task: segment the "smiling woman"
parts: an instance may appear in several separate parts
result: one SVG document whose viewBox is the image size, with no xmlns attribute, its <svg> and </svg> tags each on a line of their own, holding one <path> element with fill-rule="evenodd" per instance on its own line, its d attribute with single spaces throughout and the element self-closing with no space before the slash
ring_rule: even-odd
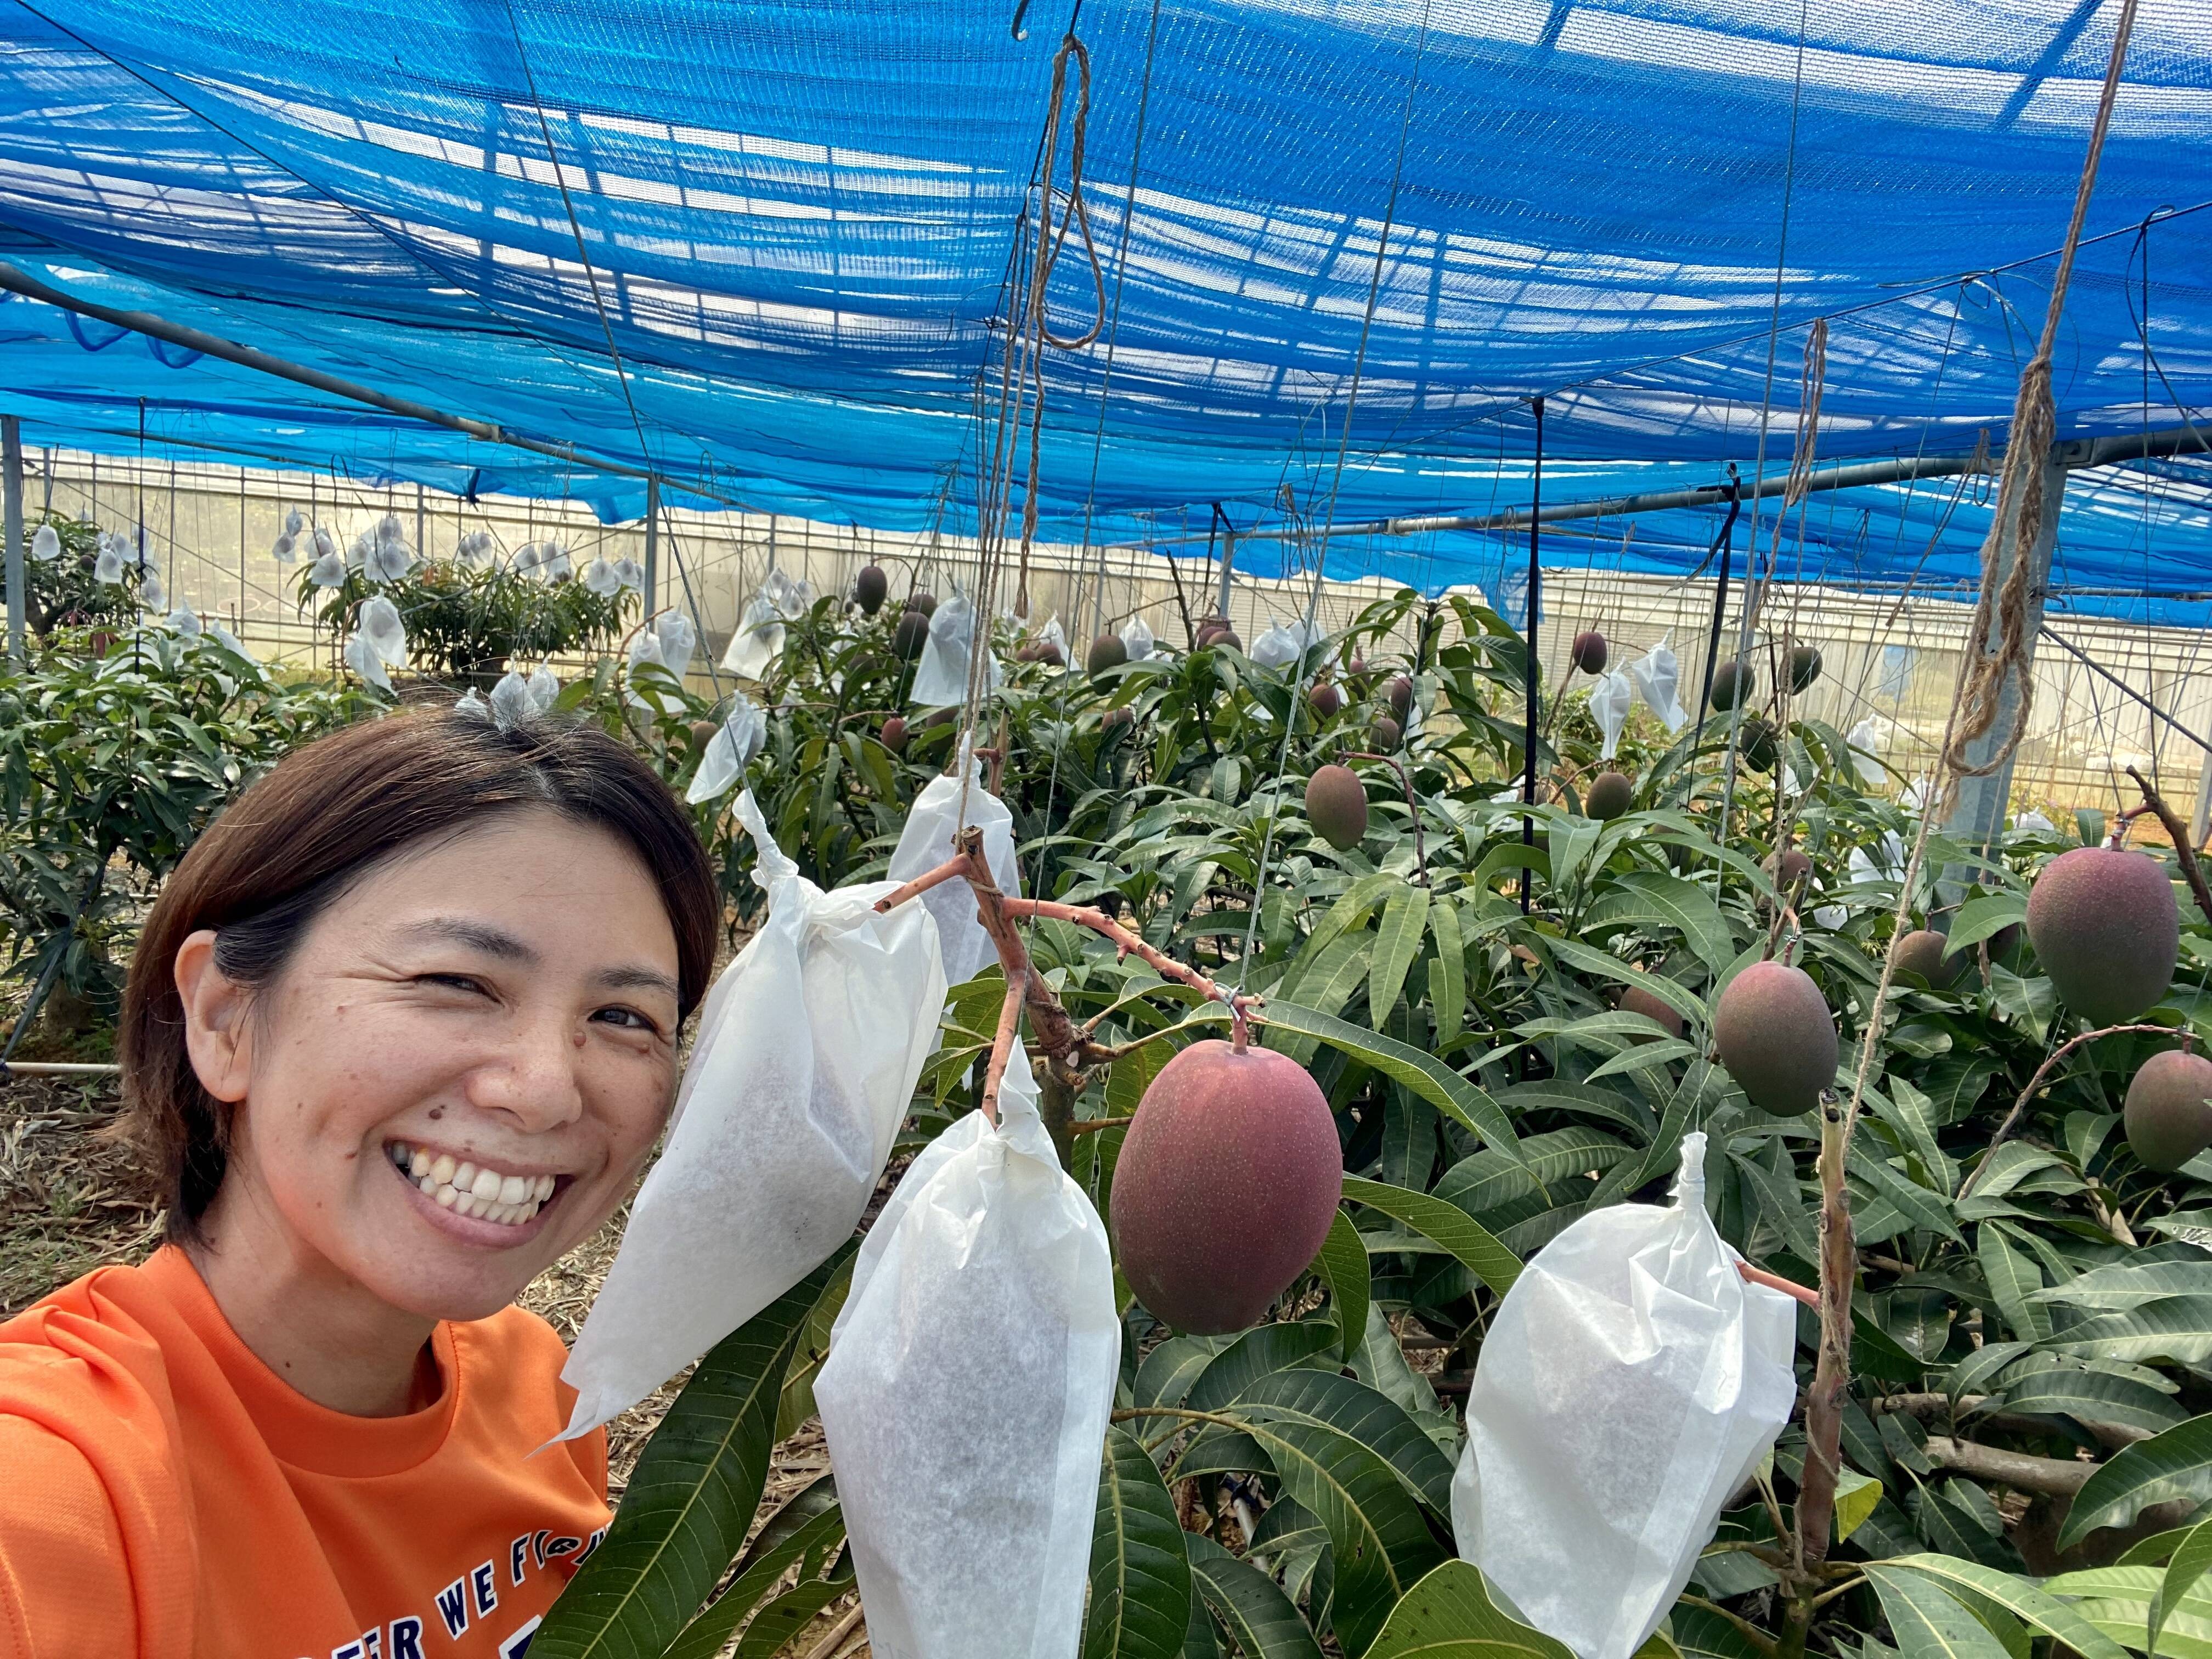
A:
<svg viewBox="0 0 2212 1659">
<path fill-rule="evenodd" d="M 0 1328 L 0 1655 L 383 1658 L 514 1654 L 606 1524 L 605 1440 L 597 1435 L 535 1455 L 567 1419 L 559 1339 L 512 1300 L 540 1269 L 599 1227 L 630 1188 L 668 1114 L 679 1031 L 709 976 L 720 908 L 711 869 L 682 808 L 641 760 L 597 728 L 546 720 L 503 729 L 480 717 L 413 713 L 347 730 L 289 757 L 216 822 L 180 866 L 150 915 L 128 984 L 121 1045 L 131 1133 L 167 1206 L 168 1244 L 143 1267 L 100 1269 Z"/>
</svg>

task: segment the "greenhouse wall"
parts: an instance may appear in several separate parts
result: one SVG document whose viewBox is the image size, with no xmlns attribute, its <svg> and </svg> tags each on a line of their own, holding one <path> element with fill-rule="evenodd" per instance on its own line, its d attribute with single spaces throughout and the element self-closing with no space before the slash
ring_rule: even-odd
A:
<svg viewBox="0 0 2212 1659">
<path fill-rule="evenodd" d="M 368 485 L 325 476 L 139 461 L 61 451 L 31 455 L 26 506 L 89 517 L 108 530 L 144 526 L 146 550 L 175 596 L 230 624 L 257 652 L 276 659 L 329 660 L 331 651 L 294 599 L 301 565 L 279 566 L 269 550 L 295 507 L 349 542 L 386 513 L 398 514 L 410 539 L 434 557 L 450 557 L 460 535 L 489 527 L 504 550 L 549 538 L 565 542 L 579 565 L 595 554 L 644 560 L 643 523 L 604 526 L 583 504 L 488 498 L 477 502 L 410 485 Z M 2069 617 L 2056 597 L 2045 627 L 2100 665 L 2110 679 L 2046 640 L 2037 659 L 2033 713 L 2014 774 L 2014 805 L 2051 813 L 2124 806 L 2135 797 L 2125 769 L 2137 767 L 2176 803 L 2195 802 L 2200 828 L 2205 816 L 2203 750 L 2183 732 L 2212 735 L 2212 678 L 2199 673 L 2203 632 Z M 1847 732 L 1871 720 L 1882 757 L 1905 780 L 1925 770 L 1938 744 L 1972 608 L 1910 591 L 1867 592 L 1781 584 L 1763 607 L 1761 634 L 1813 643 L 1824 653 L 1824 674 L 1803 701 L 1806 713 Z M 977 551 L 972 539 L 908 535 L 768 514 L 664 511 L 657 604 L 696 610 L 709 656 L 719 659 L 742 605 L 772 567 L 831 591 L 872 560 L 891 568 L 894 600 L 913 583 L 940 591 L 972 584 Z M 1680 656 L 1686 707 L 1700 684 L 1712 623 L 1714 585 L 1581 566 L 1545 569 L 1541 651 L 1547 675 L 1563 673 L 1572 635 L 1592 627 L 1607 634 L 1617 664 L 1666 641 Z M 1218 568 L 1200 556 L 1170 562 L 1146 550 L 1042 544 L 1032 550 L 1031 615 L 1058 617 L 1071 640 L 1139 614 L 1166 643 L 1183 641 L 1183 619 L 1212 611 Z M 1297 618 L 1311 598 L 1310 581 L 1237 578 L 1232 582 L 1231 618 L 1248 644 L 1274 621 Z M 1324 583 L 1316 607 L 1323 623 L 1339 627 L 1395 585 L 1373 580 Z M 1732 588 L 1722 629 L 1722 657 L 1735 654 L 1741 617 L 1741 584 Z"/>
</svg>

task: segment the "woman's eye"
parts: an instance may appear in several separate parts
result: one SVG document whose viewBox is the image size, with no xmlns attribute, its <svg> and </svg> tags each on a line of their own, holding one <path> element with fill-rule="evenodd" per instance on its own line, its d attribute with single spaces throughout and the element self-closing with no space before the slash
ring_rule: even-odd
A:
<svg viewBox="0 0 2212 1659">
<path fill-rule="evenodd" d="M 416 982 L 441 988 L 471 993 L 482 993 L 484 988 L 480 981 L 465 975 L 434 973 L 416 976 Z"/>
<path fill-rule="evenodd" d="M 636 1010 L 618 1006 L 601 1009 L 592 1016 L 594 1019 L 618 1025 L 623 1028 L 651 1035 L 659 1035 L 659 1026 Z"/>
</svg>

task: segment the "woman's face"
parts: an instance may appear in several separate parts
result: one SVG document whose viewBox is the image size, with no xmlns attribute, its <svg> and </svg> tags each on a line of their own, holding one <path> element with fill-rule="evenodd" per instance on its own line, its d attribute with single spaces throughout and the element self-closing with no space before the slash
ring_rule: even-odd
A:
<svg viewBox="0 0 2212 1659">
<path fill-rule="evenodd" d="M 625 1194 L 665 1121 L 675 1083 L 678 964 L 674 935 L 656 887 L 623 841 L 543 809 L 490 819 L 410 852 L 364 877 L 312 922 L 276 981 L 256 994 L 243 1018 L 229 1087 L 218 1086 L 195 1044 L 195 1062 L 212 1093 L 240 1101 L 220 1209 L 254 1203 L 296 1243 L 392 1306 L 432 1318 L 481 1318 L 509 1303 L 537 1273 L 596 1230 Z"/>
</svg>

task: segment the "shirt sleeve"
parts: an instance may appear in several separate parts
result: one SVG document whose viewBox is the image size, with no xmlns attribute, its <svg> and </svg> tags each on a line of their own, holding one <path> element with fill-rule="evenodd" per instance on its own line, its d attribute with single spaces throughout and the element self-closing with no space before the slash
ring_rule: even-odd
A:
<svg viewBox="0 0 2212 1659">
<path fill-rule="evenodd" d="M 20 1417 L 0 1414 L 0 1470 L 6 1471 L 6 1491 L 0 1498 L 0 1659 L 112 1659 L 139 1650 L 134 1594 L 122 1529 L 108 1494 L 86 1455 L 70 1441 Z"/>
</svg>

